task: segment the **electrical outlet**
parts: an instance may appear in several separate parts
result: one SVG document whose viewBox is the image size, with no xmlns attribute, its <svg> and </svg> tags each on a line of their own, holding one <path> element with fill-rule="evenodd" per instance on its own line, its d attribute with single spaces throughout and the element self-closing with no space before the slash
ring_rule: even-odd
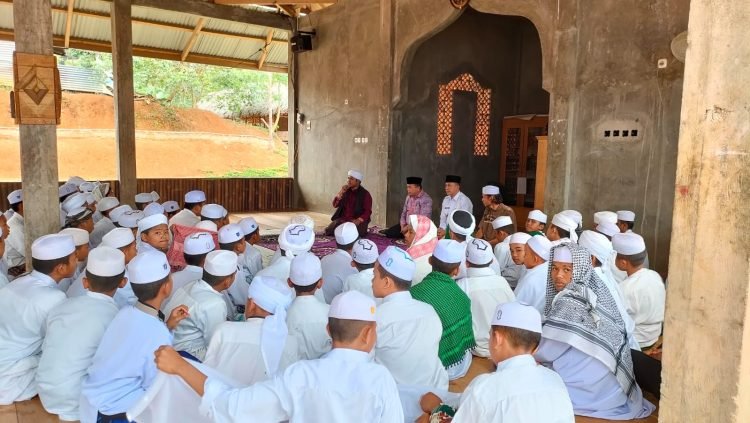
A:
<svg viewBox="0 0 750 423">
<path fill-rule="evenodd" d="M 307 120 L 309 121 L 306 121 L 306 128 L 307 130 L 311 130 L 311 121 Z"/>
<path fill-rule="evenodd" d="M 345 99 L 344 102 L 345 105 L 348 105 L 349 104 L 349 100 L 347 99 Z"/>
<path fill-rule="evenodd" d="M 663 69 L 667 68 L 668 62 L 666 58 L 663 58 L 658 60 L 657 65 L 658 69 Z"/>
<path fill-rule="evenodd" d="M 364 144 L 368 143 L 369 139 L 366 137 L 364 138 L 362 138 L 362 143 L 366 143 Z"/>
</svg>

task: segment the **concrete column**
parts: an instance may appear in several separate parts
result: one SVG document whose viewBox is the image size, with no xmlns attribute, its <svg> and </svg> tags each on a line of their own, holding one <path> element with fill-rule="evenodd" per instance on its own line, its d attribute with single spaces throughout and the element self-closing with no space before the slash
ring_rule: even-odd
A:
<svg viewBox="0 0 750 423">
<path fill-rule="evenodd" d="M 750 421 L 750 267 L 750 235 L 746 229 L 750 218 L 750 54 L 747 30 L 750 19 L 750 2 L 726 0 L 692 0 L 690 4 L 689 27 L 689 45 L 686 61 L 678 155 L 668 286 L 664 344 L 663 381 L 659 421 L 666 423 L 701 421 L 736 423 Z"/>
<path fill-rule="evenodd" d="M 30 244 L 38 237 L 59 231 L 60 225 L 58 191 L 58 175 L 56 125 L 23 125 L 19 125 L 22 185 L 24 193 L 24 214 L 26 249 L 26 257 L 30 258 Z M 16 51 L 26 53 L 52 55 L 53 51 L 52 24 L 50 0 L 25 0 L 13 2 L 14 24 L 14 34 Z M 31 260 L 27 261 L 27 268 L 30 268 Z M 48 95 L 53 95 L 51 91 Z"/>
<path fill-rule="evenodd" d="M 112 53 L 114 84 L 115 116 L 116 140 L 118 159 L 119 196 L 121 203 L 134 204 L 134 197 L 137 192 L 136 159 L 135 127 L 133 72 L 132 41 L 131 0 L 113 0 L 111 5 Z"/>
</svg>

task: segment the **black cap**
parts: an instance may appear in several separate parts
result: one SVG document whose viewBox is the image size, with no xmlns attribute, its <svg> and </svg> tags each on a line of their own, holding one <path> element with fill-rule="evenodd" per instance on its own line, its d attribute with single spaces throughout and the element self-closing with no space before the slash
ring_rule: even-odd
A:
<svg viewBox="0 0 750 423">
<path fill-rule="evenodd" d="M 421 177 L 411 176 L 406 178 L 406 183 L 409 184 L 421 185 L 422 181 L 422 179 Z"/>
<path fill-rule="evenodd" d="M 448 183 L 456 183 L 460 184 L 461 182 L 461 177 L 456 175 L 446 175 L 445 182 Z"/>
</svg>

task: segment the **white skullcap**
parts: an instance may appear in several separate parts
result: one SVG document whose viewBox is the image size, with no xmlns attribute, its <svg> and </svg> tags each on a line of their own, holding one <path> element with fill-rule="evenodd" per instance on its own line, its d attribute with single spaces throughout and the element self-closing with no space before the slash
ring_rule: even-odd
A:
<svg viewBox="0 0 750 423">
<path fill-rule="evenodd" d="M 538 311 L 535 307 L 519 301 L 514 301 L 498 305 L 493 316 L 491 323 L 492 326 L 510 327 L 542 334 L 542 324 L 541 317 Z"/>
<path fill-rule="evenodd" d="M 146 216 L 139 220 L 137 226 L 140 232 L 144 232 L 150 229 L 160 225 L 168 225 L 168 221 L 167 217 L 163 214 L 154 214 L 156 215 Z"/>
<path fill-rule="evenodd" d="M 322 279 L 322 267 L 320 259 L 311 252 L 307 252 L 294 257 L 291 262 L 289 279 L 291 280 L 293 284 L 301 287 L 313 285 Z"/>
<path fill-rule="evenodd" d="M 236 242 L 240 240 L 244 239 L 244 234 L 240 225 L 236 224 L 229 224 L 224 226 L 219 230 L 218 235 L 218 239 L 220 244 L 228 244 Z"/>
<path fill-rule="evenodd" d="M 7 196 L 7 199 L 10 205 L 16 204 L 22 202 L 23 200 L 23 194 L 22 189 L 18 189 L 13 191 Z"/>
<path fill-rule="evenodd" d="M 512 219 L 508 216 L 500 216 L 498 217 L 492 221 L 492 225 L 493 229 L 497 230 L 498 229 L 507 226 L 512 225 Z"/>
<path fill-rule="evenodd" d="M 561 263 L 568 263 L 573 264 L 572 254 L 570 250 L 567 246 L 561 246 L 555 249 L 552 254 L 554 255 L 551 261 Z"/>
<path fill-rule="evenodd" d="M 58 188 L 58 196 L 61 197 L 77 192 L 78 192 L 78 187 L 76 184 L 72 183 L 66 183 L 64 184 Z"/>
<path fill-rule="evenodd" d="M 399 279 L 411 282 L 414 276 L 416 265 L 411 256 L 404 250 L 394 246 L 388 246 L 385 250 L 378 258 L 378 262 L 383 269 L 388 273 Z"/>
<path fill-rule="evenodd" d="M 599 262 L 603 264 L 609 262 L 613 248 L 612 247 L 612 243 L 603 234 L 588 230 L 583 232 L 579 238 L 578 244 L 588 250 L 592 256 L 596 257 Z"/>
<path fill-rule="evenodd" d="M 96 203 L 96 200 L 93 194 L 89 192 L 87 192 L 83 195 L 85 195 L 86 203 L 89 205 Z"/>
<path fill-rule="evenodd" d="M 125 273 L 125 256 L 120 250 L 106 246 L 100 246 L 91 250 L 87 260 L 86 271 L 94 275 L 102 277 L 112 277 Z"/>
<path fill-rule="evenodd" d="M 447 264 L 454 264 L 464 262 L 466 250 L 464 246 L 460 243 L 454 240 L 441 239 L 437 244 L 433 253 L 433 256 L 439 260 Z"/>
<path fill-rule="evenodd" d="M 117 222 L 121 227 L 135 229 L 133 228 L 138 228 L 140 220 L 144 219 L 145 217 L 144 213 L 139 210 L 132 210 L 124 212 L 118 219 Z"/>
<path fill-rule="evenodd" d="M 271 277 L 260 276 L 253 279 L 248 291 L 248 297 L 252 299 L 254 303 L 272 315 L 265 317 L 262 324 L 260 342 L 261 354 L 269 376 L 273 376 L 277 372 L 288 335 L 288 328 L 286 322 L 286 312 L 293 299 L 293 295 L 286 283 Z"/>
<path fill-rule="evenodd" d="M 473 215 L 467 211 L 459 209 L 455 209 L 448 217 L 448 224 L 451 231 L 457 234 L 469 237 L 474 231 L 476 223 Z"/>
<path fill-rule="evenodd" d="M 485 195 L 499 195 L 500 191 L 499 187 L 492 185 L 487 185 L 482 188 L 482 194 Z"/>
<path fill-rule="evenodd" d="M 162 206 L 165 212 L 170 213 L 178 211 L 180 208 L 179 204 L 175 201 L 174 200 L 170 200 L 163 203 Z"/>
<path fill-rule="evenodd" d="M 244 235 L 246 236 L 251 234 L 258 230 L 259 226 L 254 218 L 250 217 L 247 217 L 240 220 L 239 224 L 242 229 Z"/>
<path fill-rule="evenodd" d="M 604 221 L 600 223 L 595 227 L 596 231 L 601 233 L 607 236 L 611 237 L 620 232 L 619 228 L 613 223 Z"/>
<path fill-rule="evenodd" d="M 215 232 L 219 231 L 217 226 L 214 222 L 210 221 L 206 220 L 208 221 L 201 221 L 197 224 L 195 226 L 196 229 L 201 229 Z"/>
<path fill-rule="evenodd" d="M 612 238 L 613 249 L 619 254 L 628 256 L 642 253 L 646 251 L 646 248 L 644 240 L 640 235 L 633 233 L 622 233 L 618 234 L 615 234 Z"/>
<path fill-rule="evenodd" d="M 146 217 L 159 214 L 164 214 L 165 210 L 163 206 L 160 204 L 156 202 L 152 202 L 145 206 L 143 211 Z"/>
<path fill-rule="evenodd" d="M 70 196 L 63 201 L 61 205 L 62 210 L 67 213 L 74 209 L 82 207 L 87 203 L 86 199 L 86 195 L 82 193 L 77 193 Z"/>
<path fill-rule="evenodd" d="M 132 211 L 132 209 L 129 205 L 125 204 L 114 207 L 110 212 L 109 215 L 110 220 L 115 223 L 119 223 L 119 220 L 121 216 L 125 213 L 129 211 Z"/>
<path fill-rule="evenodd" d="M 360 182 L 363 181 L 363 173 L 357 170 L 351 170 L 348 172 L 348 176 L 352 177 L 360 181 Z"/>
<path fill-rule="evenodd" d="M 347 320 L 354 320 L 372 322 L 376 322 L 376 306 L 373 298 L 367 296 L 356 290 L 352 290 L 340 294 L 334 297 L 330 305 L 329 314 L 329 318 L 333 318 Z"/>
<path fill-rule="evenodd" d="M 89 243 L 89 232 L 83 229 L 77 228 L 67 228 L 60 231 L 59 234 L 64 235 L 69 235 L 73 237 L 74 242 L 76 246 L 80 246 L 85 245 Z"/>
<path fill-rule="evenodd" d="M 574 220 L 562 213 L 559 213 L 554 216 L 552 220 L 552 224 L 564 230 L 569 232 L 569 236 L 572 242 L 577 242 L 577 235 L 575 231 L 578 227 L 577 223 Z"/>
<path fill-rule="evenodd" d="M 549 261 L 550 251 L 552 245 L 550 241 L 545 237 L 541 236 L 534 236 L 529 239 L 527 243 L 528 247 L 542 259 L 545 261 Z"/>
<path fill-rule="evenodd" d="M 287 257 L 293 257 L 304 252 L 310 251 L 315 240 L 315 235 L 311 229 L 303 225 L 288 225 L 279 236 L 279 247 L 285 251 Z"/>
<path fill-rule="evenodd" d="M 597 225 L 604 222 L 608 222 L 613 224 L 617 224 L 617 213 L 610 211 L 601 211 L 594 213 L 594 223 Z"/>
<path fill-rule="evenodd" d="M 491 263 L 494 257 L 493 247 L 485 240 L 475 238 L 467 243 L 466 252 L 466 259 L 469 263 L 480 266 Z"/>
<path fill-rule="evenodd" d="M 354 244 L 352 252 L 352 258 L 356 263 L 363 264 L 373 264 L 378 260 L 379 253 L 377 245 L 373 242 L 367 239 L 359 239 Z"/>
<path fill-rule="evenodd" d="M 146 284 L 159 281 L 167 277 L 170 273 L 170 267 L 166 255 L 160 251 L 154 250 L 149 250 L 137 255 L 130 262 L 127 266 L 128 278 L 131 284 Z"/>
<path fill-rule="evenodd" d="M 216 204 L 207 204 L 202 207 L 201 212 L 201 216 L 206 218 L 215 220 L 216 219 L 221 219 L 227 215 L 227 211 L 223 206 Z"/>
<path fill-rule="evenodd" d="M 81 192 L 91 193 L 96 187 L 96 185 L 92 182 L 82 182 L 78 187 Z"/>
<path fill-rule="evenodd" d="M 117 249 L 125 247 L 135 242 L 135 238 L 133 233 L 131 229 L 122 227 L 124 228 L 117 228 L 113 229 L 106 234 L 102 239 L 101 245 L 106 246 Z"/>
<path fill-rule="evenodd" d="M 299 214 L 292 217 L 288 224 L 291 225 L 300 224 L 306 226 L 314 231 L 315 223 L 313 219 L 307 215 L 303 214 Z"/>
<path fill-rule="evenodd" d="M 184 197 L 184 202 L 187 203 L 198 203 L 205 202 L 206 200 L 206 196 L 204 192 L 199 190 L 194 190 L 186 193 Z"/>
<path fill-rule="evenodd" d="M 192 234 L 185 239 L 184 244 L 183 253 L 189 255 L 199 255 L 206 254 L 216 249 L 216 246 L 212 235 L 205 232 L 201 232 Z"/>
<path fill-rule="evenodd" d="M 537 210 L 532 210 L 528 215 L 528 219 L 530 219 L 538 221 L 546 224 L 547 220 L 547 215 L 542 212 L 543 211 Z"/>
<path fill-rule="evenodd" d="M 335 228 L 334 235 L 337 243 L 341 245 L 346 245 L 354 242 L 359 238 L 359 234 L 357 228 L 355 224 L 351 222 L 346 222 Z"/>
<path fill-rule="evenodd" d="M 151 193 L 139 193 L 135 195 L 135 202 L 138 203 L 149 203 L 155 201 Z"/>
<path fill-rule="evenodd" d="M 10 219 L 15 213 L 12 209 L 9 209 L 2 213 L 2 214 L 6 219 L 6 221 Z"/>
<path fill-rule="evenodd" d="M 238 269 L 238 255 L 231 251 L 221 250 L 213 251 L 208 253 L 205 260 L 204 269 L 208 274 L 219 277 L 225 277 L 234 274 Z"/>
<path fill-rule="evenodd" d="M 531 237 L 532 236 L 524 232 L 516 232 L 510 236 L 510 239 L 509 244 L 523 244 L 525 245 Z"/>
<path fill-rule="evenodd" d="M 582 225 L 582 220 L 583 218 L 581 213 L 576 210 L 568 209 L 570 210 L 564 210 L 560 213 L 568 217 L 573 221 L 575 222 L 577 227 L 583 226 Z"/>
<path fill-rule="evenodd" d="M 155 191 L 153 191 L 150 193 L 154 202 L 158 202 L 160 198 L 160 195 Z"/>
<path fill-rule="evenodd" d="M 623 210 L 617 212 L 617 216 L 618 220 L 624 221 L 627 222 L 634 222 L 636 217 L 635 213 L 631 211 Z"/>
<path fill-rule="evenodd" d="M 40 237 L 33 242 L 31 247 L 32 253 L 32 258 L 40 260 L 54 260 L 69 256 L 75 251 L 76 246 L 72 236 L 59 234 L 51 234 Z"/>
<path fill-rule="evenodd" d="M 78 187 L 87 181 L 81 177 L 79 176 L 72 176 L 65 182 L 68 184 L 72 184 Z"/>
<path fill-rule="evenodd" d="M 66 220 L 77 221 L 81 221 L 87 218 L 93 214 L 91 210 L 85 207 L 78 207 L 67 212 L 66 216 Z"/>
</svg>

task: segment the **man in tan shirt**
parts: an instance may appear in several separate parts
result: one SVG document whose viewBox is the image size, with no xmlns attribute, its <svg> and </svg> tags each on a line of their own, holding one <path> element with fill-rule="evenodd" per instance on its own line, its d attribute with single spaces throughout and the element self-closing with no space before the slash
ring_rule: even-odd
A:
<svg viewBox="0 0 750 423">
<path fill-rule="evenodd" d="M 498 186 L 492 185 L 488 185 L 482 188 L 482 202 L 485 207 L 483 215 L 478 225 L 478 229 L 475 235 L 476 238 L 480 238 L 489 242 L 493 247 L 501 241 L 496 239 L 495 232 L 492 226 L 492 222 L 497 218 L 501 216 L 510 216 L 514 227 L 517 231 L 517 226 L 515 212 L 509 207 L 503 203 L 503 199 Z"/>
</svg>

